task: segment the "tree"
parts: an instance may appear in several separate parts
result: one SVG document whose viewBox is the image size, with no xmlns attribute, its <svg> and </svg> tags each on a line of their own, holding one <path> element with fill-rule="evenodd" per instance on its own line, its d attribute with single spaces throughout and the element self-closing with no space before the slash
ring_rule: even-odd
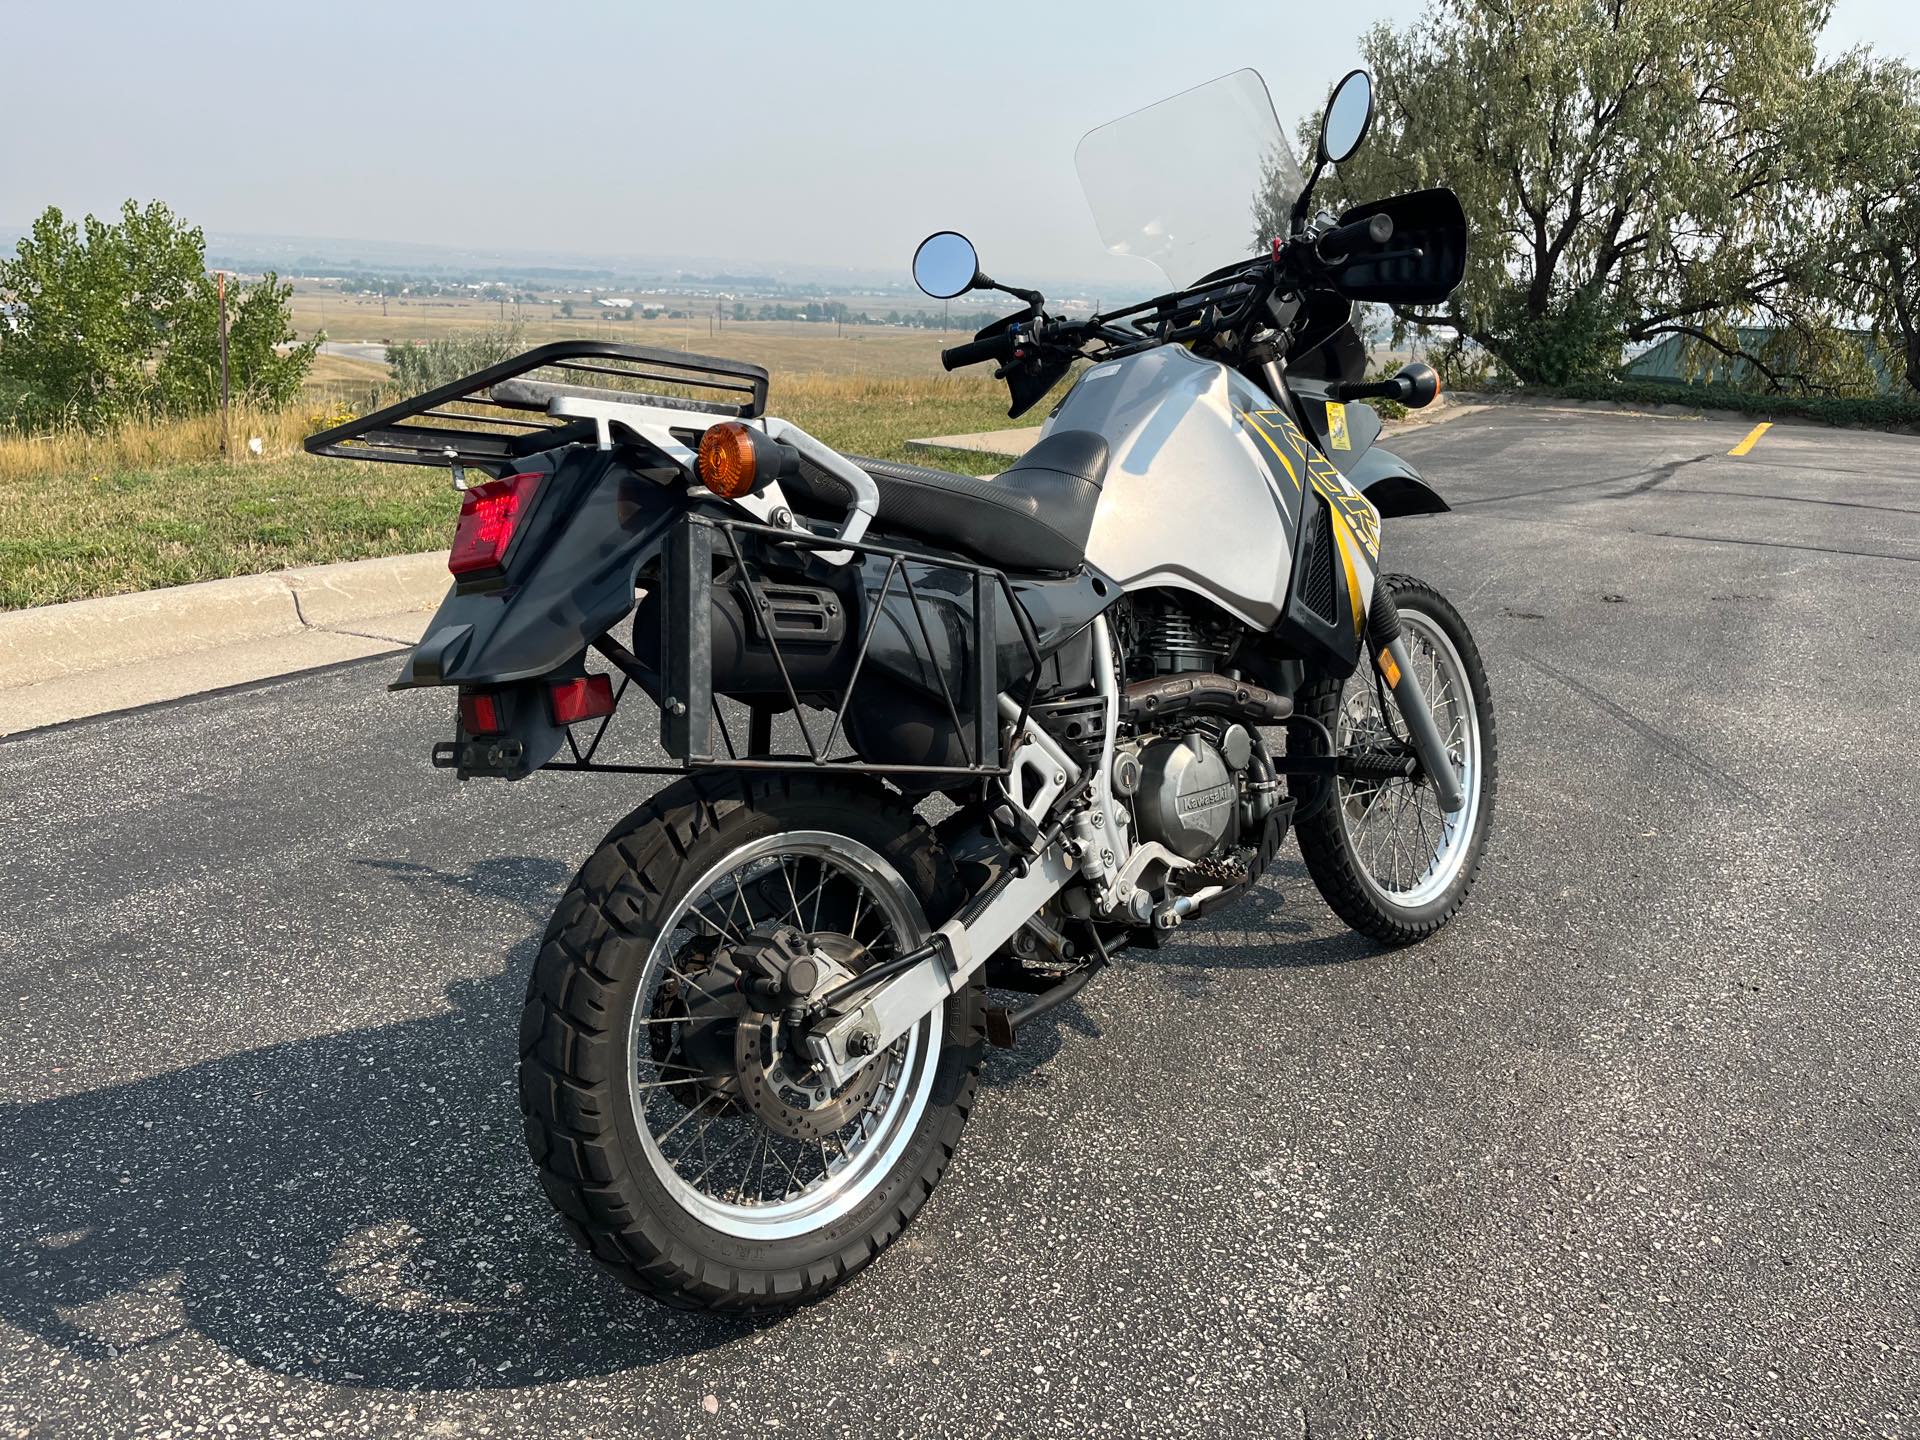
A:
<svg viewBox="0 0 1920 1440">
<path fill-rule="evenodd" d="M 1841 63 L 1856 72 L 1856 89 L 1863 97 L 1825 226 L 1830 239 L 1826 260 L 1844 303 L 1871 327 L 1878 346 L 1909 389 L 1920 390 L 1920 71 L 1899 62 L 1878 60 L 1863 52 L 1850 53 Z"/>
<path fill-rule="evenodd" d="M 143 208 L 128 200 L 115 224 L 89 216 L 77 227 L 52 206 L 39 217 L 10 260 L 0 260 L 0 290 L 15 308 L 14 323 L 0 345 L 0 424 L 32 429 L 68 423 L 95 425 L 131 416 L 196 413 L 219 403 L 217 282 L 206 273 L 203 235 L 156 201 Z M 229 366 L 234 395 L 262 406 L 282 406 L 296 396 L 317 348 L 317 341 L 281 349 L 294 339 L 288 305 L 291 290 L 270 273 L 255 285 L 229 287 Z"/>
<path fill-rule="evenodd" d="M 516 321 L 505 326 L 423 342 L 387 346 L 386 355 L 395 387 L 409 396 L 433 389 L 511 358 L 525 349 L 523 327 Z"/>
<path fill-rule="evenodd" d="M 1338 178 L 1349 195 L 1369 197 L 1444 182 L 1460 193 L 1472 231 L 1468 277 L 1446 307 L 1398 309 L 1402 321 L 1454 331 L 1485 346 L 1523 380 L 1555 382 L 1612 370 L 1626 344 L 1678 334 L 1719 353 L 1742 354 L 1734 328 L 1763 323 L 1812 337 L 1832 330 L 1835 287 L 1820 265 L 1821 241 L 1803 219 L 1831 189 L 1864 100 L 1848 65 L 1821 63 L 1814 46 L 1830 9 L 1827 0 L 1779 0 L 1767 5 L 1698 5 L 1692 0 L 1442 0 L 1404 33 L 1378 26 L 1364 42 L 1381 103 L 1371 139 Z M 1810 371 L 1782 368 L 1748 356 L 1773 385 L 1813 382 Z"/>
<path fill-rule="evenodd" d="M 270 411 L 283 408 L 298 397 L 319 343 L 317 338 L 297 345 L 290 321 L 291 287 L 270 273 L 252 285 L 227 287 L 229 392 L 234 401 Z M 220 399 L 219 304 L 216 278 L 202 273 L 196 277 L 191 302 L 184 308 L 154 366 L 152 379 L 159 412 L 175 415 L 201 413 L 217 408 Z"/>
</svg>

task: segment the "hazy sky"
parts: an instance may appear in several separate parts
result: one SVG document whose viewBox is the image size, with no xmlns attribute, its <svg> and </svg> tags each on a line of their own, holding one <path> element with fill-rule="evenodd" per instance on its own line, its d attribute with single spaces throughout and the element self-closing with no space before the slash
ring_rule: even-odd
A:
<svg viewBox="0 0 1920 1440">
<path fill-rule="evenodd" d="M 47 204 L 104 214 L 126 197 L 160 198 L 209 231 L 435 242 L 630 255 L 679 255 L 903 268 L 917 239 L 946 225 L 971 233 L 994 274 L 1134 277 L 1127 261 L 1104 262 L 1072 168 L 1075 141 L 1090 126 L 1244 64 L 1262 70 L 1289 127 L 1356 60 L 1359 34 L 1378 18 L 1407 19 L 1411 5 L 1354 0 L 1318 4 L 1109 0 L 774 4 L 740 0 L 715 5 L 507 0 L 309 4 L 41 0 L 9 4 L 0 106 L 0 228 L 21 228 Z M 1920 9 L 1909 0 L 1839 0 L 1829 47 L 1864 41 L 1920 57 Z"/>
</svg>

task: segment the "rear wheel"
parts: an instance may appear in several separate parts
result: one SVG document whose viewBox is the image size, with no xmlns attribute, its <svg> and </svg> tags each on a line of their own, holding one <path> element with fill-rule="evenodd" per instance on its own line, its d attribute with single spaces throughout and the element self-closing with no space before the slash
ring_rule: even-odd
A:
<svg viewBox="0 0 1920 1440">
<path fill-rule="evenodd" d="M 1387 945 L 1404 945 L 1424 939 L 1445 925 L 1466 901 L 1481 864 L 1496 794 L 1497 745 L 1491 694 L 1480 653 L 1463 618 L 1437 590 L 1407 576 L 1382 575 L 1376 583 L 1389 587 L 1399 611 L 1409 656 L 1462 781 L 1466 804 L 1451 816 L 1440 811 L 1432 784 L 1425 778 L 1318 780 L 1293 786 L 1305 817 L 1295 823 L 1301 854 L 1320 893 L 1349 926 Z M 1348 678 L 1312 681 L 1296 696 L 1296 713 L 1322 725 L 1341 749 L 1404 749 L 1407 730 L 1392 693 L 1379 682 L 1371 664 L 1364 660 Z M 1288 742 L 1314 753 L 1325 753 L 1325 737 L 1311 725 L 1295 723 Z"/>
<path fill-rule="evenodd" d="M 880 786 L 781 778 L 749 782 L 687 782 L 669 788 L 616 829 L 577 876 L 550 925 L 528 992 L 522 1031 L 521 1096 L 529 1143 L 546 1189 L 575 1237 L 620 1278 L 674 1305 L 725 1310 L 774 1310 L 814 1299 L 845 1280 L 899 1235 L 946 1168 L 973 1102 L 983 1043 L 977 988 L 952 998 L 836 1090 L 812 1072 L 782 1024 L 782 1003 L 749 1003 L 754 988 L 802 961 L 849 975 L 915 948 L 955 899 L 945 859 L 924 824 Z"/>
</svg>

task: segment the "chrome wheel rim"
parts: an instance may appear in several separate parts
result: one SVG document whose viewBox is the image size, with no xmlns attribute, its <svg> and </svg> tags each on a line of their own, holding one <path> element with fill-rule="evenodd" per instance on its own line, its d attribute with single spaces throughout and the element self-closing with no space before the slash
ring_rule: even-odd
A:
<svg viewBox="0 0 1920 1440">
<path fill-rule="evenodd" d="M 741 940 L 764 924 L 792 924 L 808 933 L 851 935 L 876 962 L 904 952 L 925 940 L 928 928 L 918 899 L 886 857 L 849 837 L 828 832 L 790 831 L 737 847 L 686 890 L 650 949 L 628 1025 L 626 1056 L 633 1116 L 650 1169 L 685 1212 L 716 1230 L 748 1239 L 777 1240 L 820 1229 L 854 1210 L 873 1193 L 903 1154 L 928 1103 L 944 1025 L 939 1007 L 862 1069 L 881 1068 L 871 1099 L 838 1131 L 815 1142 L 781 1134 L 721 1093 L 702 1087 L 686 1056 L 655 1036 L 684 1034 L 689 1021 L 661 999 L 669 983 L 689 982 L 699 949 Z M 836 916 L 845 929 L 821 930 L 823 910 L 830 925 Z"/>
<path fill-rule="evenodd" d="M 1453 816 L 1441 813 L 1430 780 L 1398 779 L 1383 782 L 1336 779 L 1335 804 L 1343 835 L 1362 881 L 1379 900 L 1398 909 L 1417 909 L 1443 895 L 1459 877 L 1472 846 L 1481 800 L 1481 756 L 1480 719 L 1466 667 L 1456 646 L 1432 617 L 1408 606 L 1400 610 L 1408 655 L 1459 773 L 1466 802 Z M 1342 749 L 1404 737 L 1407 731 L 1391 692 L 1385 692 L 1385 714 L 1372 666 L 1363 662 L 1343 687 L 1334 734 Z"/>
</svg>

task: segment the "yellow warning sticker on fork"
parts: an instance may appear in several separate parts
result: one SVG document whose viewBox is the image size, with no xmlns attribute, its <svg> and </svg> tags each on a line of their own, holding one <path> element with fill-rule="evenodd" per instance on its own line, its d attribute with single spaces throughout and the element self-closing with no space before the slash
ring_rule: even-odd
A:
<svg viewBox="0 0 1920 1440">
<path fill-rule="evenodd" d="M 1326 409 L 1329 444 L 1330 449 L 1351 451 L 1351 444 L 1344 404 L 1330 401 L 1326 405 Z"/>
</svg>

